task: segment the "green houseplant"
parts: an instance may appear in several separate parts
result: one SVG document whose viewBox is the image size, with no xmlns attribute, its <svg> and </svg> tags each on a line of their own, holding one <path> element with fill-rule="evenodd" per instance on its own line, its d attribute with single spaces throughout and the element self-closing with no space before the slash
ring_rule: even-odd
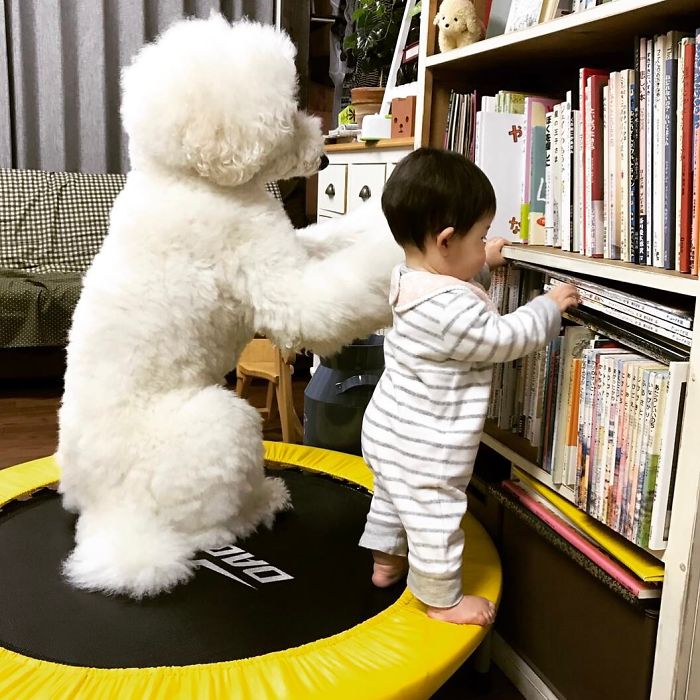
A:
<svg viewBox="0 0 700 700">
<path fill-rule="evenodd" d="M 376 74 L 377 87 L 385 86 L 397 41 L 405 6 L 405 0 L 359 0 L 358 6 L 352 16 L 355 26 L 355 31 L 346 37 L 343 46 L 351 60 L 348 62 L 355 65 L 355 75 L 361 78 Z"/>
<path fill-rule="evenodd" d="M 396 46 L 406 4 L 406 0 L 359 0 L 358 5 L 352 16 L 355 28 L 353 33 L 346 37 L 343 44 L 347 65 L 354 68 L 354 82 L 356 86 L 352 91 L 352 103 L 355 108 L 358 124 L 364 115 L 378 111 L 381 105 L 383 94 Z M 417 2 L 412 15 L 420 14 L 421 2 Z"/>
</svg>

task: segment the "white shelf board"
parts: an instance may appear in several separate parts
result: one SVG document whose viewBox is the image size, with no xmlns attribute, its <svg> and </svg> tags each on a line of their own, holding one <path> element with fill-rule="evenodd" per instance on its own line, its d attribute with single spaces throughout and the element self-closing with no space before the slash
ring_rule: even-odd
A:
<svg viewBox="0 0 700 700">
<path fill-rule="evenodd" d="M 540 52 L 547 50 L 570 52 L 580 50 L 589 56 L 594 52 L 597 38 L 608 39 L 619 31 L 651 31 L 652 35 L 660 19 L 667 23 L 676 17 L 682 17 L 698 9 L 697 0 L 617 0 L 591 9 L 561 17 L 523 30 L 486 39 L 466 47 L 426 57 L 426 68 L 437 69 L 443 68 L 451 70 L 492 61 L 500 63 L 502 58 L 510 60 L 519 56 L 523 57 L 534 50 Z"/>
<path fill-rule="evenodd" d="M 535 264 L 576 274 L 583 274 L 645 287 L 651 289 L 657 289 L 694 297 L 700 289 L 698 279 L 693 276 L 651 267 L 609 260 L 591 258 L 575 253 L 568 253 L 556 248 L 515 244 L 504 248 L 503 253 L 507 259 Z"/>
</svg>

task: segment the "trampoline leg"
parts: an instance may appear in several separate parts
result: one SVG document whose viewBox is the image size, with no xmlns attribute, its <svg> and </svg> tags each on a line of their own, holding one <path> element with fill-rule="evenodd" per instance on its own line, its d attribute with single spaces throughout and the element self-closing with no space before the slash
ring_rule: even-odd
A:
<svg viewBox="0 0 700 700">
<path fill-rule="evenodd" d="M 477 673 L 486 674 L 490 671 L 491 661 L 491 648 L 492 632 L 489 631 L 481 643 L 474 655 L 474 668 Z"/>
</svg>

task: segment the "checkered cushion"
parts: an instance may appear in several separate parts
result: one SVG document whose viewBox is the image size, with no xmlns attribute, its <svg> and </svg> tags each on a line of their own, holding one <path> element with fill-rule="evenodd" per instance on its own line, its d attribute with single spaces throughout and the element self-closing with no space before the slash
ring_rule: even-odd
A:
<svg viewBox="0 0 700 700">
<path fill-rule="evenodd" d="M 271 183 L 267 183 L 266 186 L 267 191 L 274 196 L 277 200 L 282 201 L 282 196 L 280 188 L 277 182 L 273 182 Z"/>
<path fill-rule="evenodd" d="M 125 175 L 71 173 L 0 169 L 0 267 L 16 269 L 31 273 L 66 272 L 84 272 L 99 249 L 107 231 L 110 210 L 117 195 L 125 185 Z"/>
</svg>

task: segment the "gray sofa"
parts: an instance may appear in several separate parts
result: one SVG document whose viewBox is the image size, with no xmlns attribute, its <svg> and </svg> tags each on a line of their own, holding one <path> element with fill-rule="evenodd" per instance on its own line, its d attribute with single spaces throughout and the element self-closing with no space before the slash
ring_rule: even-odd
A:
<svg viewBox="0 0 700 700">
<path fill-rule="evenodd" d="M 65 347 L 73 313 L 80 294 L 82 277 L 101 245 L 107 232 L 110 212 L 116 197 L 124 186 L 127 177 L 119 174 L 96 174 L 0 169 L 0 381 L 57 378 L 63 375 Z M 267 185 L 268 191 L 282 201 L 282 196 L 277 183 Z"/>
</svg>

